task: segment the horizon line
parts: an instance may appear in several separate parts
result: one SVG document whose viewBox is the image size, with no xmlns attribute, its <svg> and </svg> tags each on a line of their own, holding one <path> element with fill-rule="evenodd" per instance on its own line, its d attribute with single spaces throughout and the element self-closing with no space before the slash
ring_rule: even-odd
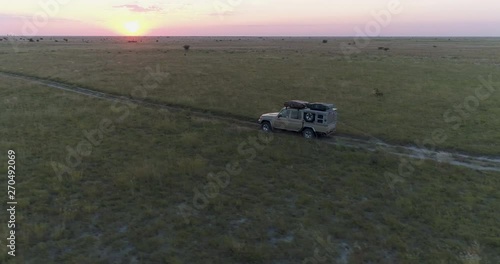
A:
<svg viewBox="0 0 500 264">
<path fill-rule="evenodd" d="M 18 37 L 22 38 L 43 37 L 135 37 L 137 38 L 142 37 L 146 38 L 153 37 L 236 37 L 259 38 L 264 37 L 275 38 L 273 37 L 280 38 L 368 38 L 372 39 L 383 38 L 500 38 L 500 35 L 496 36 L 492 35 L 427 35 L 399 35 L 377 36 L 361 36 L 339 35 L 145 35 L 141 36 L 139 35 L 135 36 L 117 35 L 30 35 L 30 36 L 10 34 L 4 34 L 0 36 L 1 37 Z"/>
</svg>

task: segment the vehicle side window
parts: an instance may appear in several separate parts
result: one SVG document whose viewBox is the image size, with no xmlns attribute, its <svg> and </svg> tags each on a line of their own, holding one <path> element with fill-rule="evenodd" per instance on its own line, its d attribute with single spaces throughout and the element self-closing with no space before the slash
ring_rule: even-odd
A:
<svg viewBox="0 0 500 264">
<path fill-rule="evenodd" d="M 290 110 L 291 112 L 290 118 L 293 119 L 300 119 L 299 110 Z"/>
<path fill-rule="evenodd" d="M 284 118 L 289 118 L 290 112 L 290 110 L 286 109 L 285 109 L 280 112 L 280 116 Z"/>
<path fill-rule="evenodd" d="M 317 123 L 323 124 L 324 122 L 324 118 L 323 120 L 324 116 L 322 115 L 318 115 L 317 118 Z"/>
</svg>

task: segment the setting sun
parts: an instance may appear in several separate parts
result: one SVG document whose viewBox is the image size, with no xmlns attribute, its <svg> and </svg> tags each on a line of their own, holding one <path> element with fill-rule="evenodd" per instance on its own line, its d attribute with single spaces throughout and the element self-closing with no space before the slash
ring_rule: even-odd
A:
<svg viewBox="0 0 500 264">
<path fill-rule="evenodd" d="M 129 21 L 131 22 L 126 22 L 124 25 L 127 32 L 127 33 L 131 34 L 134 34 L 138 32 L 140 28 L 140 26 L 138 22 L 136 21 Z"/>
</svg>

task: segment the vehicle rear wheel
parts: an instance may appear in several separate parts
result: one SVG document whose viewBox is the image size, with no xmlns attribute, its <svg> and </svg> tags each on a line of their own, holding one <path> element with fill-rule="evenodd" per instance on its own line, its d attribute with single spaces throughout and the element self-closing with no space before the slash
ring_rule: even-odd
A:
<svg viewBox="0 0 500 264">
<path fill-rule="evenodd" d="M 316 136 L 315 132 L 310 128 L 305 128 L 302 132 L 302 133 L 304 137 L 304 138 L 309 139 L 315 138 Z"/>
<path fill-rule="evenodd" d="M 263 122 L 261 125 L 261 127 L 262 131 L 267 132 L 272 132 L 272 127 L 270 123 L 266 121 L 267 122 Z"/>
</svg>

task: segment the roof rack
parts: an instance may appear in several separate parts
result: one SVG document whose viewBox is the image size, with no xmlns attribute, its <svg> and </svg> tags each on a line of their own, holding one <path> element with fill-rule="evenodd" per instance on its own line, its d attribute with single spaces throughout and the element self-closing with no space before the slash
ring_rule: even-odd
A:
<svg viewBox="0 0 500 264">
<path fill-rule="evenodd" d="M 302 109 L 307 108 L 307 106 L 308 102 L 299 100 L 291 100 L 284 103 L 284 106 L 288 108 L 298 109 Z"/>
</svg>

